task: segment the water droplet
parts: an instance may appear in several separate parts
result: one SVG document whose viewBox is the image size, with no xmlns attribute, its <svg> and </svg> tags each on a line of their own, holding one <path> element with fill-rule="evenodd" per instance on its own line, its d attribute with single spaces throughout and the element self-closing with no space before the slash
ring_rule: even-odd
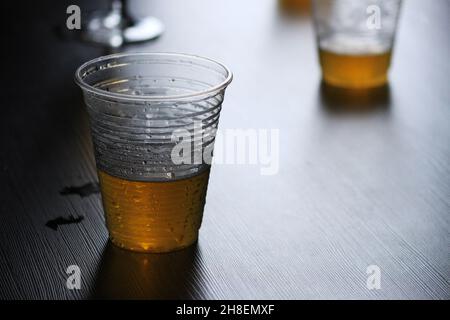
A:
<svg viewBox="0 0 450 320">
<path fill-rule="evenodd" d="M 166 176 L 171 179 L 175 178 L 175 174 L 172 172 L 168 172 L 167 171 Z"/>
</svg>

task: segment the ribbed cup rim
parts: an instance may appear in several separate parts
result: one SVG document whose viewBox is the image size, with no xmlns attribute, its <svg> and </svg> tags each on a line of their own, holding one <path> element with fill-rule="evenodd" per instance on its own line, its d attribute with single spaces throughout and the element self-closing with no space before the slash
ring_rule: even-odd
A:
<svg viewBox="0 0 450 320">
<path fill-rule="evenodd" d="M 102 56 L 88 61 L 81 65 L 75 72 L 75 81 L 83 90 L 102 96 L 110 98 L 115 98 L 123 100 L 136 101 L 171 101 L 186 100 L 190 99 L 195 100 L 196 97 L 200 97 L 207 96 L 215 92 L 222 90 L 227 87 L 232 80 L 233 76 L 231 71 L 228 67 L 221 63 L 212 59 L 197 55 L 181 53 L 165 52 L 142 52 L 138 53 L 121 53 Z M 86 83 L 83 79 L 82 74 L 82 70 L 96 63 L 110 59 L 115 59 L 127 57 L 141 57 L 144 56 L 159 56 L 178 57 L 190 59 L 194 58 L 215 64 L 223 69 L 226 76 L 225 80 L 216 85 L 204 90 L 182 95 L 166 95 L 162 96 L 148 95 L 134 95 L 110 92 L 100 89 Z"/>
</svg>

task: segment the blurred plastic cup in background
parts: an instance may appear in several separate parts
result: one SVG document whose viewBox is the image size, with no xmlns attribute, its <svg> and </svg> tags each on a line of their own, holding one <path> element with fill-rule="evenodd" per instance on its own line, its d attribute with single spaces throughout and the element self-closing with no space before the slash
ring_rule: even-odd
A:
<svg viewBox="0 0 450 320">
<path fill-rule="evenodd" d="M 186 247 L 196 242 L 202 218 L 209 176 L 210 164 L 200 157 L 205 149 L 213 146 L 225 90 L 233 78 L 230 70 L 222 64 L 203 57 L 171 53 L 133 53 L 104 56 L 83 64 L 76 72 L 76 82 L 82 89 L 90 118 L 94 150 L 107 226 L 111 241 L 120 247 L 135 251 L 154 252 L 168 252 Z M 179 143 L 174 137 L 174 132 L 184 132 L 191 134 L 196 131 L 189 154 L 183 154 L 184 162 L 174 161 L 173 152 Z M 194 157 L 197 161 L 188 161 Z"/>
<path fill-rule="evenodd" d="M 313 14 L 323 78 L 326 83 L 334 86 L 354 89 L 377 87 L 386 84 L 388 78 L 387 74 L 389 69 L 399 13 L 401 5 L 401 0 L 313 0 Z"/>
</svg>

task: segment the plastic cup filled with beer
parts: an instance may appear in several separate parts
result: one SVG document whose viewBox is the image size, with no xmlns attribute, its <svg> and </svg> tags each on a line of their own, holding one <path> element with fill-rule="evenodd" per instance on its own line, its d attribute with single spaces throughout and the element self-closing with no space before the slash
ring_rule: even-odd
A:
<svg viewBox="0 0 450 320">
<path fill-rule="evenodd" d="M 313 13 L 323 79 L 328 84 L 334 86 L 354 89 L 378 87 L 387 83 L 397 23 L 402 0 L 313 0 Z"/>
<path fill-rule="evenodd" d="M 93 144 L 107 227 L 113 244 L 129 250 L 147 252 L 169 252 L 189 246 L 197 241 L 203 213 L 211 163 L 202 155 L 211 154 L 225 90 L 233 77 L 227 66 L 203 57 L 171 53 L 132 53 L 104 56 L 85 63 L 76 72 L 76 82 L 82 89 L 90 119 Z"/>
</svg>

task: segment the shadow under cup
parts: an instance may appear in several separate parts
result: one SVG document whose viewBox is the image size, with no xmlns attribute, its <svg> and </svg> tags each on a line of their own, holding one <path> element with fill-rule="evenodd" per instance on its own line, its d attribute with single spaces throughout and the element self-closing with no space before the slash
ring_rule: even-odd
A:
<svg viewBox="0 0 450 320">
<path fill-rule="evenodd" d="M 232 79 L 231 71 L 222 64 L 203 57 L 171 53 L 135 53 L 110 55 L 87 62 L 78 69 L 75 76 L 77 84 L 82 88 L 90 119 L 96 161 L 108 231 L 112 242 L 120 247 L 135 251 L 154 252 L 168 252 L 186 247 L 196 242 L 202 218 L 211 163 L 201 156 L 212 149 L 225 91 Z M 179 149 L 180 143 L 187 147 Z"/>
</svg>

